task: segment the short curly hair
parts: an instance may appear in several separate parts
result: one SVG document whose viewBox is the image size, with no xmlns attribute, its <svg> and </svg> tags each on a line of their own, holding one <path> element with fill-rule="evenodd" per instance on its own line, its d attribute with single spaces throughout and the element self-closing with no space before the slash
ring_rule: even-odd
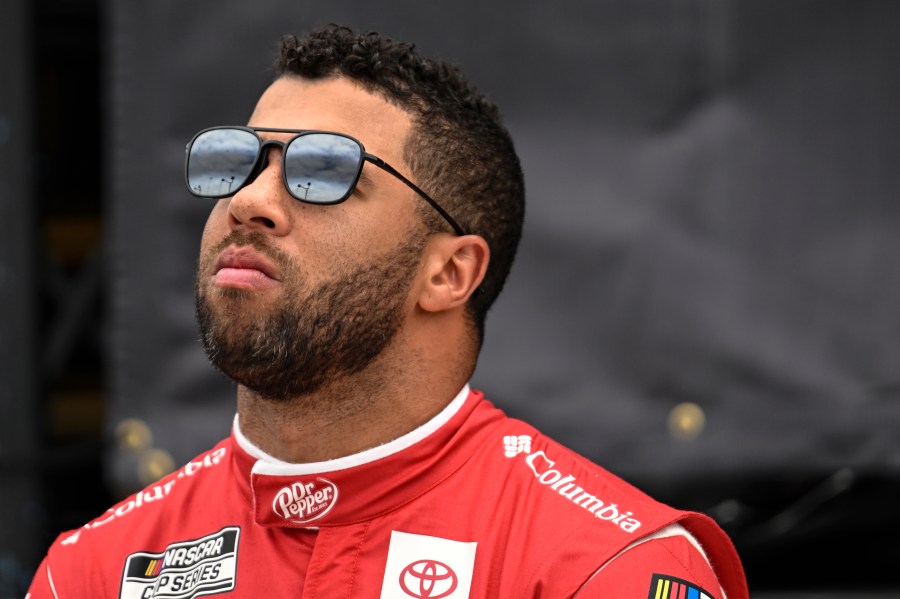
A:
<svg viewBox="0 0 900 599">
<path fill-rule="evenodd" d="M 423 57 L 417 53 L 413 44 L 396 41 L 373 32 L 363 33 L 332 24 L 303 37 L 283 36 L 275 68 L 276 76 L 297 76 L 312 80 L 342 75 L 409 112 L 414 127 L 404 149 L 404 156 L 418 185 L 441 204 L 466 231 L 483 237 L 491 249 L 491 258 L 486 276 L 478 293 L 473 294 L 468 307 L 477 329 L 479 342 L 483 339 L 486 314 L 501 290 L 509 274 L 521 237 L 525 206 L 524 178 L 512 140 L 502 122 L 498 108 L 471 84 L 457 67 L 444 61 Z M 422 215 L 431 230 L 445 230 L 448 224 L 423 202 Z"/>
</svg>

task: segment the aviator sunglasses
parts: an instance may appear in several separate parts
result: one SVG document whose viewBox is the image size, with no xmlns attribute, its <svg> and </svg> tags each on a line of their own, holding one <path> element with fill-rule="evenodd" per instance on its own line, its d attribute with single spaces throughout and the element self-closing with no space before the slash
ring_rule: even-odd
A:
<svg viewBox="0 0 900 599">
<path fill-rule="evenodd" d="M 368 161 L 397 178 L 418 194 L 444 218 L 458 235 L 465 235 L 465 231 L 440 205 L 417 186 L 383 160 L 367 152 L 361 142 L 345 134 L 323 131 L 225 126 L 206 129 L 197 133 L 186 147 L 186 182 L 191 194 L 200 197 L 217 199 L 231 196 L 254 180 L 267 167 L 269 146 L 282 147 L 282 166 L 283 182 L 291 196 L 302 202 L 325 205 L 337 204 L 346 200 L 352 193 L 361 175 L 364 163 Z M 290 133 L 295 134 L 289 141 L 263 140 L 256 132 Z"/>
</svg>

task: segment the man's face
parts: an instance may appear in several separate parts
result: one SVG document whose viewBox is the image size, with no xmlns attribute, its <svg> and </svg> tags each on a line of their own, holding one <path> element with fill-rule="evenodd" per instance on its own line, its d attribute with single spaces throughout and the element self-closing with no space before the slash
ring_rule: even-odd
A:
<svg viewBox="0 0 900 599">
<path fill-rule="evenodd" d="M 197 310 L 203 342 L 213 364 L 237 382 L 269 399 L 286 399 L 317 391 L 321 386 L 363 369 L 389 345 L 402 325 L 409 306 L 409 291 L 425 241 L 415 211 L 419 199 L 400 181 L 372 165 L 366 166 L 355 193 L 342 204 L 327 206 L 303 204 L 289 195 L 282 182 L 280 149 L 270 150 L 268 166 L 253 183 L 217 203 L 210 215 L 203 236 L 196 284 Z M 410 117 L 399 108 L 341 78 L 312 82 L 296 78 L 282 78 L 273 83 L 261 98 L 248 124 L 254 127 L 325 130 L 346 133 L 362 141 L 367 150 L 408 174 L 401 152 L 410 128 Z M 291 134 L 261 133 L 264 138 L 287 140 Z"/>
</svg>

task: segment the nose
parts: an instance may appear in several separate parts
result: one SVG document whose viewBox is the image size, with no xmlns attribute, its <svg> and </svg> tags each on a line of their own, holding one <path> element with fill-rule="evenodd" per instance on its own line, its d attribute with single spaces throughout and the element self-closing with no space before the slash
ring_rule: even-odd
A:
<svg viewBox="0 0 900 599">
<path fill-rule="evenodd" d="M 255 230 L 274 235 L 285 235 L 290 231 L 292 224 L 290 207 L 293 200 L 284 187 L 281 170 L 282 166 L 281 155 L 282 149 L 277 146 L 266 148 L 267 155 L 262 169 L 253 181 L 243 187 L 232 196 L 228 204 L 228 225 L 233 229 Z"/>
</svg>

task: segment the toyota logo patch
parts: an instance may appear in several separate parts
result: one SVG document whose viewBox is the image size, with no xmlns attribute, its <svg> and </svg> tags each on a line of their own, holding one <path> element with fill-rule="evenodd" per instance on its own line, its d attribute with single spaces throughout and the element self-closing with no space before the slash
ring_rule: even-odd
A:
<svg viewBox="0 0 900 599">
<path fill-rule="evenodd" d="M 458 583 L 457 575 L 450 567 L 443 563 L 435 560 L 418 560 L 406 566 L 402 571 L 399 578 L 400 587 L 407 595 L 416 599 L 439 599 L 447 597 L 456 590 Z"/>
</svg>

